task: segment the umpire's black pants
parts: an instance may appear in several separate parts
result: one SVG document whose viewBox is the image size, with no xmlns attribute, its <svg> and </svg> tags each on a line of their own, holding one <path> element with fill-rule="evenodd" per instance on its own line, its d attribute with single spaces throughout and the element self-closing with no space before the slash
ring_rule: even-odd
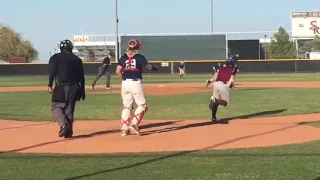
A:
<svg viewBox="0 0 320 180">
<path fill-rule="evenodd" d="M 108 70 L 109 69 L 102 68 L 104 67 L 99 67 L 97 76 L 96 77 L 92 83 L 91 86 L 95 86 L 96 82 L 101 78 L 101 76 L 105 74 L 106 76 L 106 87 L 109 87 L 110 86 L 111 74 Z"/>
<path fill-rule="evenodd" d="M 60 84 L 54 88 L 52 98 L 52 118 L 57 121 L 60 127 L 64 125 L 68 124 L 72 125 L 74 121 L 74 115 L 75 107 L 77 99 L 77 94 L 79 87 L 80 86 L 76 84 L 72 85 L 62 85 Z"/>
</svg>

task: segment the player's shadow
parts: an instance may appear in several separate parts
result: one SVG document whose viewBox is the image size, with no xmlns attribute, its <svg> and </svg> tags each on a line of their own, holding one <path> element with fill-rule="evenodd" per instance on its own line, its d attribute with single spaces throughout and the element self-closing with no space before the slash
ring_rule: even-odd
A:
<svg viewBox="0 0 320 180">
<path fill-rule="evenodd" d="M 20 152 L 21 151 L 35 148 L 44 146 L 58 143 L 66 141 L 70 141 L 83 138 L 90 138 L 103 135 L 115 133 L 120 133 L 119 129 L 114 129 L 112 130 L 100 131 L 88 134 L 80 135 L 75 136 L 69 139 L 64 139 L 48 142 L 41 143 L 21 148 L 8 151 L 6 151 L 0 152 L 0 154 L 16 152 Z M 181 121 L 165 121 L 167 122 L 152 123 L 140 126 L 141 129 L 155 128 L 158 127 L 172 125 Z"/>
<path fill-rule="evenodd" d="M 109 130 L 93 132 L 94 133 L 80 135 L 74 136 L 70 139 L 75 139 L 88 138 L 92 138 L 92 137 L 104 135 L 109 134 L 120 133 L 120 130 L 118 129 L 112 129 L 114 130 Z M 159 127 L 164 126 L 172 125 L 181 121 L 167 121 L 165 122 L 153 123 L 142 125 L 138 128 L 142 129 L 146 129 Z"/>
<path fill-rule="evenodd" d="M 230 122 L 228 121 L 243 119 L 248 119 L 261 116 L 270 115 L 278 114 L 283 112 L 287 110 L 288 109 L 280 109 L 276 110 L 264 111 L 251 114 L 246 115 L 238 116 L 227 118 L 226 118 L 219 120 L 220 124 L 227 124 Z"/>
<path fill-rule="evenodd" d="M 203 122 L 191 124 L 188 124 L 183 126 L 179 126 L 166 128 L 155 130 L 148 131 L 142 132 L 143 137 L 144 136 L 154 134 L 163 133 L 173 131 L 181 130 L 190 128 L 203 127 L 201 126 L 215 125 L 210 121 L 206 122 Z M 264 111 L 260 112 L 246 115 L 239 116 L 228 118 L 222 119 L 218 121 L 222 124 L 227 124 L 232 120 L 247 119 L 256 117 L 261 116 L 268 115 L 272 115 L 276 114 L 281 113 L 287 110 L 288 109 L 278 109 L 280 110 Z"/>
</svg>

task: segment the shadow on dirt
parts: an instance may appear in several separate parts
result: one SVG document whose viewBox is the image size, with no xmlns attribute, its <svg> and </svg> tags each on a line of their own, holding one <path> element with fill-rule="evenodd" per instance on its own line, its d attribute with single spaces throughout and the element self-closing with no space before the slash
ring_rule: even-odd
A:
<svg viewBox="0 0 320 180">
<path fill-rule="evenodd" d="M 142 133 L 144 136 L 153 134 L 162 133 L 173 131 L 181 130 L 190 128 L 203 127 L 201 126 L 215 125 L 210 121 L 206 122 L 202 122 L 175 127 L 171 127 L 162 129 L 147 131 Z M 278 110 L 264 111 L 256 113 L 246 115 L 227 118 L 219 120 L 220 124 L 227 124 L 232 120 L 247 119 L 257 117 L 259 116 L 272 115 L 276 114 L 281 113 L 287 110 L 288 109 L 280 109 Z"/>
<path fill-rule="evenodd" d="M 48 142 L 46 142 L 34 145 L 8 151 L 2 152 L 0 152 L 0 154 L 7 153 L 17 152 L 34 148 L 48 145 L 62 142 L 66 141 L 70 141 L 83 138 L 90 138 L 95 136 L 99 136 L 107 134 L 118 133 L 120 133 L 119 129 L 114 129 L 112 130 L 100 131 L 88 134 L 81 135 L 75 136 L 69 139 L 64 139 Z M 152 123 L 144 125 L 143 125 L 139 128 L 143 129 L 146 129 L 151 128 L 164 126 L 171 125 L 181 121 L 168 121 L 166 122 Z"/>
<path fill-rule="evenodd" d="M 251 114 L 239 116 L 236 116 L 234 117 L 221 119 L 220 122 L 222 124 L 227 124 L 230 122 L 228 121 L 235 120 L 244 119 L 248 119 L 261 116 L 268 116 L 278 114 L 283 112 L 287 110 L 288 109 L 280 109 L 276 110 L 264 111 Z"/>
<path fill-rule="evenodd" d="M 118 129 L 114 129 L 112 130 L 100 131 L 88 134 L 75 136 L 71 139 L 87 138 L 91 138 L 91 137 L 103 135 L 107 134 L 120 133 L 120 130 Z M 158 127 L 172 125 L 178 122 L 181 122 L 179 121 L 165 121 L 167 122 L 152 123 L 144 125 L 142 125 L 139 127 L 142 131 L 142 129 L 146 129 Z"/>
</svg>

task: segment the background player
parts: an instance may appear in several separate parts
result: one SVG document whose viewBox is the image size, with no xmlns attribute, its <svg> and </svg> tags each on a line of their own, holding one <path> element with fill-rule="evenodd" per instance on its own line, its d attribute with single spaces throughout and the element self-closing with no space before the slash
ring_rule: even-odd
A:
<svg viewBox="0 0 320 180">
<path fill-rule="evenodd" d="M 225 64 L 225 66 L 220 69 L 217 75 L 216 81 L 214 82 L 213 91 L 213 95 L 210 99 L 209 109 L 211 109 L 212 113 L 212 119 L 211 119 L 213 123 L 217 123 L 218 121 L 216 117 L 217 110 L 219 105 L 226 106 L 229 104 L 230 100 L 230 87 L 234 80 L 234 77 L 237 71 L 237 69 L 229 62 Z M 210 83 L 212 82 L 211 80 Z"/>
<path fill-rule="evenodd" d="M 180 78 L 184 76 L 185 74 L 185 63 L 183 62 L 182 61 L 179 65 Z"/>
<path fill-rule="evenodd" d="M 96 83 L 102 76 L 103 75 L 105 74 L 106 76 L 106 89 L 111 89 L 110 85 L 111 75 L 111 74 L 108 69 L 109 68 L 111 59 L 113 59 L 114 55 L 114 53 L 110 52 L 108 56 L 104 59 L 101 66 L 99 67 L 97 76 L 96 77 L 91 84 L 91 90 L 94 90 L 94 87 Z"/>
<path fill-rule="evenodd" d="M 142 72 L 144 68 L 148 70 L 155 71 L 158 69 L 156 66 L 149 64 L 146 58 L 142 55 L 139 52 L 143 45 L 136 39 L 131 39 L 128 43 L 127 51 L 120 59 L 116 70 L 116 74 L 122 79 L 121 93 L 123 104 L 123 108 L 121 116 L 122 125 L 121 130 L 122 131 L 121 135 L 126 136 L 130 134 L 140 135 L 139 125 L 145 113 L 147 112 L 148 108 L 144 91 L 142 83 Z M 131 111 L 133 108 L 133 102 L 134 100 L 137 106 L 134 115 L 131 122 Z"/>
<path fill-rule="evenodd" d="M 239 71 L 239 67 L 238 63 L 239 53 L 237 52 L 233 55 L 232 56 L 229 60 L 229 61 L 226 62 L 233 66 L 236 70 L 238 73 Z M 231 88 L 235 88 L 234 84 L 234 80 L 230 87 Z"/>
</svg>

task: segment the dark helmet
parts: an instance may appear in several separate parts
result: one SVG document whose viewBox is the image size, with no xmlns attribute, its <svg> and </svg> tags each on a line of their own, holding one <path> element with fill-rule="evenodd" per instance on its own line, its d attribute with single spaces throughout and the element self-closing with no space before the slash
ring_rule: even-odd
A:
<svg viewBox="0 0 320 180">
<path fill-rule="evenodd" d="M 142 49 L 143 46 L 141 42 L 134 38 L 133 38 L 129 40 L 128 45 L 128 49 L 131 50 L 138 50 Z"/>
<path fill-rule="evenodd" d="M 60 42 L 60 50 L 61 52 L 67 50 L 68 52 L 72 52 L 72 51 L 74 47 L 71 41 L 69 40 L 64 40 Z"/>
</svg>

